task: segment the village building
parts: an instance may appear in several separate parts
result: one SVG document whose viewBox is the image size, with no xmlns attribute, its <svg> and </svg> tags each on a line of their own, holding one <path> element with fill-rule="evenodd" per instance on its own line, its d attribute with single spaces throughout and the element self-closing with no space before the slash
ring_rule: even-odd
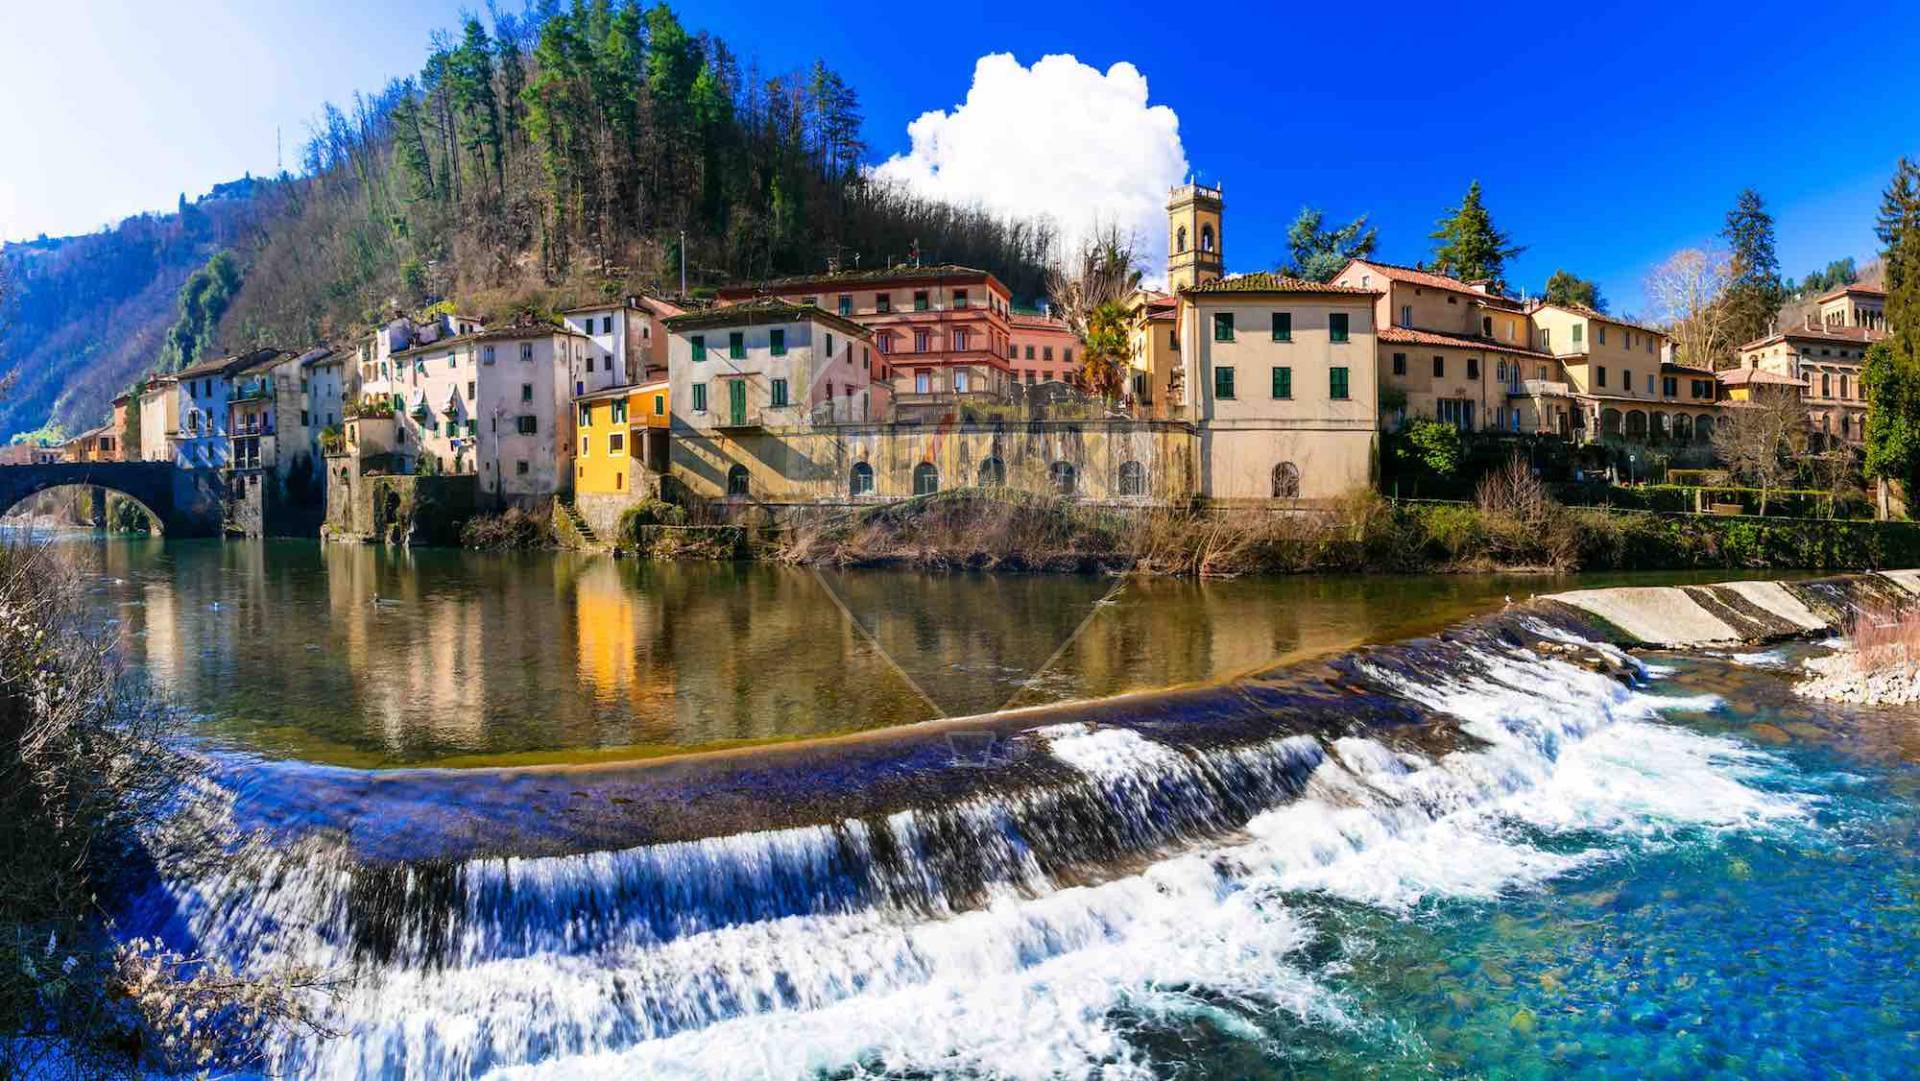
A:
<svg viewBox="0 0 1920 1081">
<path fill-rule="evenodd" d="M 110 425 L 103 425 L 73 436 L 60 446 L 60 460 L 68 462 L 111 462 L 119 460 L 119 438 Z"/>
<path fill-rule="evenodd" d="M 667 342 L 662 320 L 683 313 L 684 308 L 653 296 L 631 295 L 616 303 L 580 307 L 560 313 L 564 325 L 588 338 L 589 347 L 571 376 L 575 396 L 594 393 L 616 386 L 628 386 L 665 379 L 667 372 Z"/>
<path fill-rule="evenodd" d="M 889 381 L 900 420 L 933 419 L 950 415 L 962 404 L 1006 401 L 1012 379 L 1011 295 L 1005 285 L 987 271 L 953 265 L 892 267 L 882 270 L 832 272 L 721 288 L 717 295 L 724 306 L 756 299 L 772 299 L 819 308 L 872 331 L 872 348 L 881 360 L 876 379 Z"/>
<path fill-rule="evenodd" d="M 179 422 L 179 384 L 176 376 L 152 376 L 140 388 L 138 407 L 139 425 L 139 442 L 133 453 L 139 461 L 172 461 L 174 440 Z"/>
<path fill-rule="evenodd" d="M 1178 297 L 1149 290 L 1136 290 L 1126 301 L 1130 364 L 1122 403 L 1132 415 L 1148 419 L 1166 419 L 1178 415 L 1182 408 L 1183 391 L 1179 358 Z"/>
<path fill-rule="evenodd" d="M 1081 385 L 1080 341 L 1064 321 L 1044 312 L 1015 310 L 1009 318 L 1010 347 L 1008 361 L 1013 381 L 1028 386 L 1051 382 Z"/>
<path fill-rule="evenodd" d="M 659 495 L 660 478 L 669 472 L 670 384 L 666 380 L 634 386 L 613 387 L 574 398 L 576 436 L 574 504 L 597 535 L 612 536 L 622 512 L 636 501 Z"/>
<path fill-rule="evenodd" d="M 1572 414 L 1573 437 L 1578 441 L 1613 441 L 1700 444 L 1709 442 L 1719 401 L 1713 371 L 1675 362 L 1670 339 L 1664 332 L 1578 305 L 1542 302 L 1529 309 L 1538 351 L 1554 356 L 1564 373 Z"/>
<path fill-rule="evenodd" d="M 885 419 L 893 389 L 884 375 L 885 361 L 874 348 L 875 331 L 813 305 L 768 298 L 668 318 L 673 476 L 689 494 L 706 497 L 743 497 L 785 484 L 772 474 L 776 465 L 743 452 L 737 436 L 803 432 L 821 426 L 869 423 Z"/>
<path fill-rule="evenodd" d="M 1739 368 L 1761 370 L 1798 383 L 1808 412 L 1809 430 L 1821 445 L 1857 445 L 1863 442 L 1868 400 L 1862 376 L 1867 348 L 1886 336 L 1883 290 L 1849 284 L 1821 296 L 1804 326 L 1789 327 L 1738 347 Z"/>
<path fill-rule="evenodd" d="M 228 426 L 235 373 L 281 354 L 274 350 L 264 349 L 244 354 L 219 357 L 195 363 L 174 374 L 176 415 L 168 429 L 169 457 L 180 469 L 227 469 L 231 464 L 232 445 Z"/>
<path fill-rule="evenodd" d="M 1269 500 L 1330 500 L 1367 487 L 1373 482 L 1377 451 L 1378 417 L 1374 314 L 1377 292 L 1366 288 L 1309 282 L 1270 273 L 1254 273 L 1182 286 L 1179 292 L 1186 416 L 1198 426 L 1198 495 L 1217 501 Z"/>
</svg>

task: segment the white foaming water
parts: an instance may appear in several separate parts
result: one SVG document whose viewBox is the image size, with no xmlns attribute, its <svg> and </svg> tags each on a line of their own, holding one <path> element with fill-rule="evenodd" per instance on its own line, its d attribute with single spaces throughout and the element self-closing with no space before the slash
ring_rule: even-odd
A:
<svg viewBox="0 0 1920 1081">
<path fill-rule="evenodd" d="M 1495 899 L 1621 850 L 1688 831 L 1765 828 L 1805 817 L 1805 798 L 1766 792 L 1748 782 L 1774 762 L 1744 745 L 1661 724 L 1661 712 L 1717 708 L 1717 698 L 1653 696 L 1574 665 L 1516 649 L 1475 654 L 1459 673 L 1413 679 L 1375 668 L 1368 675 L 1409 699 L 1454 715 L 1479 745 L 1435 757 L 1356 734 L 1322 741 L 1303 735 L 1228 751 L 1184 751 L 1122 728 L 1056 725 L 1031 733 L 1107 800 L 1142 805 L 1156 798 L 1209 799 L 1203 782 L 1281 763 L 1306 775 L 1304 792 L 1266 807 L 1235 831 L 1165 851 L 1135 872 L 1086 886 L 1051 881 L 1015 833 L 1037 804 L 1015 792 L 958 809 L 988 845 L 985 897 L 963 907 L 908 911 L 851 891 L 811 910 L 761 917 L 753 904 L 715 910 L 714 897 L 821 874 L 872 847 L 866 826 L 764 834 L 555 861 L 500 861 L 466 869 L 485 889 L 469 893 L 459 944 L 446 966 L 363 964 L 364 978 L 332 1017 L 345 1034 L 327 1043 L 280 1047 L 273 1065 L 298 1077 L 791 1078 L 868 1070 L 1025 1077 L 1148 1077 L 1164 1071 L 1128 1039 L 1127 1018 L 1206 1013 L 1220 1000 L 1287 1012 L 1315 1026 L 1361 1024 L 1299 954 L 1313 936 L 1298 899 L 1319 892 L 1402 913 L 1434 898 Z M 634 877 L 680 881 L 661 904 L 686 906 L 679 922 L 620 917 Z M 276 911 L 318 911 L 293 931 L 334 926 L 327 875 L 316 873 L 273 902 Z M 921 852 L 931 818 L 905 811 L 882 824 L 898 851 Z M 522 904 L 532 914 L 505 933 L 475 895 Z M 304 946 L 308 959 L 348 956 L 317 933 Z M 1571 852 L 1532 844 L 1540 835 L 1588 838 Z M 908 862 L 934 898 L 944 897 L 931 869 Z M 229 942 L 261 929 L 251 922 L 210 936 Z"/>
</svg>

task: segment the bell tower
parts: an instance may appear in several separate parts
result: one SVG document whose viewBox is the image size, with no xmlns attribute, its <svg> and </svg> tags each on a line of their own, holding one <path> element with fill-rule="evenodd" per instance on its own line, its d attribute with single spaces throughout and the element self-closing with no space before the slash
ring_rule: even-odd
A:
<svg viewBox="0 0 1920 1081">
<path fill-rule="evenodd" d="M 1196 183 L 1187 183 L 1171 190 L 1167 207 L 1169 223 L 1168 276 L 1169 290 L 1174 291 L 1219 279 L 1223 275 L 1222 232 L 1223 199 L 1221 186 L 1210 187 Z"/>
</svg>

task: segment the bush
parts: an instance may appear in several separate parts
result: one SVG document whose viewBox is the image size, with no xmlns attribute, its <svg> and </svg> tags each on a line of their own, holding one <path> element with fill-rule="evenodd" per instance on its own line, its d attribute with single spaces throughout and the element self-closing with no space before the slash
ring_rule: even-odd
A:
<svg viewBox="0 0 1920 1081">
<path fill-rule="evenodd" d="M 550 514 L 533 513 L 514 505 L 498 515 L 478 515 L 467 520 L 460 531 L 460 545 L 467 548 L 500 550 L 554 547 L 555 541 Z"/>
</svg>

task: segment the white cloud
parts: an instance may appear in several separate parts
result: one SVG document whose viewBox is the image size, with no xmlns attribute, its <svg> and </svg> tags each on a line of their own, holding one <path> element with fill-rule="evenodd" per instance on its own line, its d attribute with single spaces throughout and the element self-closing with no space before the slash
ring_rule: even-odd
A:
<svg viewBox="0 0 1920 1081">
<path fill-rule="evenodd" d="M 1069 245 L 1096 222 L 1132 230 L 1151 277 L 1163 271 L 1165 206 L 1168 189 L 1182 181 L 1188 168 L 1174 111 L 1165 105 L 1149 105 L 1147 80 L 1132 63 L 1116 63 L 1103 73 L 1068 54 L 1045 56 L 1028 68 L 1004 52 L 979 58 L 966 100 L 950 110 L 926 112 L 908 126 L 912 149 L 874 168 L 876 176 L 901 182 L 922 194 L 1010 215 L 1052 219 Z"/>
</svg>

